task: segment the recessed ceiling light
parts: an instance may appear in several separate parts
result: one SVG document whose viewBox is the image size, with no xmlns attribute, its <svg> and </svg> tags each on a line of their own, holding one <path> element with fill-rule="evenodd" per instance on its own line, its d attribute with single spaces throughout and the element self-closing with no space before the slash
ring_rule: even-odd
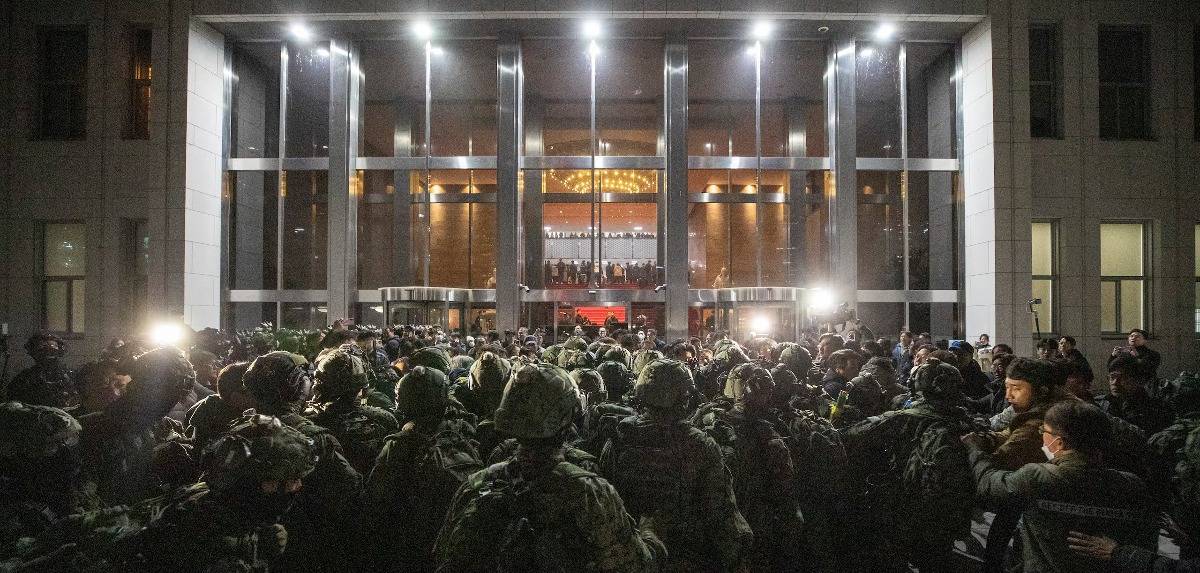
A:
<svg viewBox="0 0 1200 573">
<path fill-rule="evenodd" d="M 754 23 L 751 29 L 751 34 L 755 39 L 764 40 L 770 37 L 773 29 L 773 24 L 769 21 L 762 20 Z"/>
<path fill-rule="evenodd" d="M 602 30 L 599 20 L 588 20 L 582 23 L 582 33 L 585 39 L 592 40 L 599 38 L 601 36 Z"/>
<path fill-rule="evenodd" d="M 291 24 L 289 29 L 294 38 L 303 41 L 308 41 L 312 37 L 311 31 L 304 23 L 296 22 Z"/>
<path fill-rule="evenodd" d="M 884 22 L 879 25 L 874 34 L 876 39 L 882 41 L 890 40 L 896 31 L 896 26 L 889 22 Z"/>
</svg>

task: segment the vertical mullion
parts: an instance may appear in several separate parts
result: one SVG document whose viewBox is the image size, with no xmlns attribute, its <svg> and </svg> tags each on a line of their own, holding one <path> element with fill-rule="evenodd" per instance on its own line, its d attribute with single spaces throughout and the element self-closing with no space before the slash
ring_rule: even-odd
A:
<svg viewBox="0 0 1200 573">
<path fill-rule="evenodd" d="M 426 287 L 430 286 L 431 236 L 431 217 L 430 158 L 432 150 L 431 133 L 431 108 L 432 104 L 431 85 L 431 67 L 432 41 L 428 39 L 425 43 L 425 88 L 424 92 L 425 104 L 424 112 L 425 116 L 424 128 L 425 148 L 423 173 L 424 235 L 423 239 L 422 284 Z"/>
<path fill-rule="evenodd" d="M 688 301 L 689 287 L 687 165 L 687 62 L 688 58 L 686 37 L 679 35 L 668 38 L 664 52 L 664 110 L 665 178 L 662 221 L 663 259 L 658 263 L 664 267 L 663 281 L 666 285 L 665 328 L 667 339 L 684 338 L 688 333 Z"/>
<path fill-rule="evenodd" d="M 589 267 L 585 275 L 589 277 L 589 286 L 597 287 L 599 282 L 595 272 L 597 264 L 598 237 L 597 202 L 598 193 L 596 187 L 596 156 L 598 152 L 596 121 L 597 100 L 596 93 L 596 54 L 598 47 L 595 41 L 591 41 L 588 46 L 589 66 L 589 94 L 589 125 L 591 197 L 591 227 L 589 227 L 590 247 L 590 256 Z"/>
<path fill-rule="evenodd" d="M 831 161 L 834 171 L 834 198 L 831 207 L 830 242 L 831 246 L 830 277 L 836 289 L 835 296 L 855 306 L 857 298 L 857 176 L 855 160 L 856 152 L 856 113 L 855 104 L 856 84 L 856 45 L 852 38 L 845 35 L 836 41 L 829 62 L 834 68 L 828 88 L 832 94 L 830 110 L 833 129 L 829 129 Z"/>
<path fill-rule="evenodd" d="M 763 206 L 762 202 L 763 190 L 761 184 L 761 168 L 762 158 L 761 139 L 762 135 L 761 124 L 761 69 L 763 45 L 761 41 L 756 41 L 754 46 L 755 84 L 755 218 L 758 237 L 755 243 L 756 280 L 755 284 L 759 287 L 763 286 L 763 258 L 762 215 Z"/>
<path fill-rule="evenodd" d="M 520 102 L 521 48 L 518 36 L 510 31 L 501 34 L 497 56 L 497 90 L 498 102 L 496 228 L 496 253 L 519 253 L 517 230 L 519 219 L 518 177 L 519 173 Z M 517 256 L 497 257 L 496 312 L 496 327 L 498 331 L 516 330 L 520 317 L 521 296 L 518 288 L 521 263 Z"/>
<path fill-rule="evenodd" d="M 219 323 L 223 329 L 232 330 L 234 325 L 230 321 L 230 309 L 229 292 L 232 285 L 230 264 L 232 260 L 233 225 L 231 200 L 236 200 L 232 187 L 234 175 L 228 170 L 233 135 L 232 106 L 232 96 L 234 77 L 233 72 L 233 50 L 227 48 L 224 52 L 224 58 L 222 80 L 222 100 L 223 108 L 221 142 L 221 163 L 222 183 L 225 188 L 221 196 L 221 210 L 220 285 Z"/>
<path fill-rule="evenodd" d="M 286 198 L 286 174 L 283 165 L 286 156 L 287 106 L 287 91 L 289 56 L 288 44 L 283 42 L 280 49 L 279 112 L 278 137 L 279 141 L 277 150 L 280 160 L 277 174 L 276 253 L 276 311 L 275 324 L 276 328 L 281 327 L 282 311 L 282 303 L 283 271 L 284 213 Z"/>
<path fill-rule="evenodd" d="M 347 45 L 335 38 L 329 41 L 329 100 L 328 104 L 329 122 L 329 165 L 327 177 L 327 252 L 343 254 L 343 256 L 328 256 L 326 260 L 327 288 L 327 303 L 330 316 L 352 316 L 357 295 L 356 269 L 357 261 L 357 247 L 355 221 L 355 198 L 351 190 L 354 149 L 356 130 L 351 121 L 356 115 L 352 107 L 356 103 L 351 93 L 354 88 L 350 52 Z"/>
</svg>

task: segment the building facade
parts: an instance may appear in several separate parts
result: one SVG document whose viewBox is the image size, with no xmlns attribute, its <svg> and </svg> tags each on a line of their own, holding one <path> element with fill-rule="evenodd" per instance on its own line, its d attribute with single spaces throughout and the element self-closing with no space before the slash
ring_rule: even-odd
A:
<svg viewBox="0 0 1200 573">
<path fill-rule="evenodd" d="M 3 176 L 0 180 L 0 316 L 16 342 L 41 327 L 68 335 L 76 356 L 94 355 L 112 338 L 178 318 L 192 327 L 321 327 L 342 316 L 373 323 L 440 323 L 455 329 L 567 328 L 581 321 L 648 322 L 669 338 L 720 329 L 788 338 L 845 305 L 881 335 L 906 327 L 942 338 L 975 338 L 980 332 L 1030 354 L 1037 336 L 1072 335 L 1095 364 L 1135 326 L 1148 330 L 1168 372 L 1194 367 L 1200 322 L 1200 211 L 1190 199 L 1197 177 L 1196 32 L 1200 9 L 1185 1 L 937 1 L 895 2 L 605 3 L 516 2 L 406 7 L 374 2 L 311 2 L 282 11 L 276 2 L 113 2 L 9 2 L 4 17 Z"/>
</svg>

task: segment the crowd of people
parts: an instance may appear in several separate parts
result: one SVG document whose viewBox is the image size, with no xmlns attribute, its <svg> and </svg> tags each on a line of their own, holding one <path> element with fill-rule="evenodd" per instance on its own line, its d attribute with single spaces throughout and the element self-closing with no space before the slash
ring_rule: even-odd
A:
<svg viewBox="0 0 1200 573">
<path fill-rule="evenodd" d="M 195 332 L 174 346 L 134 338 L 112 341 L 97 360 L 70 369 L 65 341 L 49 333 L 36 334 L 24 347 L 35 363 L 4 384 L 0 414 L 0 571 L 945 571 L 961 569 L 954 549 L 986 511 L 992 515 L 982 558 L 982 571 L 1188 571 L 1200 563 L 1200 376 L 1161 377 L 1146 333 L 1136 329 L 1106 360 L 1107 389 L 1093 391 L 1093 369 L 1070 336 L 1039 343 L 1037 357 L 1018 357 L 1003 343 L 932 340 L 928 334 L 899 333 L 897 342 L 877 337 L 857 321 L 790 343 L 759 337 L 738 342 L 721 333 L 667 342 L 650 328 L 613 328 L 590 340 L 580 327 L 564 342 L 546 345 L 539 330 L 468 337 L 427 326 L 368 327 L 340 321 L 324 331 L 301 334 Z M 1158 554 L 1160 530 L 1180 546 L 1180 561 Z"/>
</svg>

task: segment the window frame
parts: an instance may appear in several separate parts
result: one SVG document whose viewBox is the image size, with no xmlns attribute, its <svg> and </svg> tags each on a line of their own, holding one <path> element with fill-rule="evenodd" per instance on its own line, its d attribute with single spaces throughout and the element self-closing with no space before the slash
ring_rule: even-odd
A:
<svg viewBox="0 0 1200 573">
<path fill-rule="evenodd" d="M 90 41 L 87 26 L 79 25 L 50 25 L 38 27 L 36 33 L 36 61 L 34 69 L 36 90 L 34 94 L 33 117 L 35 122 L 30 139 L 44 141 L 79 141 L 87 139 L 88 107 L 88 86 Z M 83 42 L 82 51 L 84 55 L 80 77 L 72 80 L 52 76 L 46 72 L 49 67 L 48 43 L 54 35 L 78 34 L 82 36 Z M 71 129 L 69 133 L 60 135 L 48 132 L 46 120 L 48 115 L 45 103 L 48 94 L 53 92 L 68 93 L 76 88 L 82 89 L 79 95 L 83 100 L 83 121 L 78 130 Z"/>
<path fill-rule="evenodd" d="M 73 330 L 74 322 L 74 308 L 72 303 L 74 296 L 75 283 L 82 281 L 86 297 L 86 261 L 83 275 L 46 276 L 46 265 L 47 227 L 51 225 L 83 225 L 86 241 L 87 224 L 85 220 L 71 219 L 69 220 L 47 220 L 41 221 L 39 238 L 38 261 L 40 315 L 40 324 L 42 329 L 66 339 L 80 339 L 86 334 L 86 298 L 85 302 L 85 322 L 84 329 L 79 331 Z M 65 283 L 67 288 L 66 324 L 69 330 L 50 330 L 49 325 L 49 307 L 47 297 L 47 287 L 53 283 Z"/>
<path fill-rule="evenodd" d="M 1061 26 L 1056 22 L 1036 22 L 1029 25 L 1029 49 L 1030 119 L 1030 137 L 1038 139 L 1063 139 L 1062 104 L 1062 63 Z M 1050 80 L 1035 80 L 1033 76 L 1034 61 L 1033 46 L 1033 33 L 1036 31 L 1049 33 L 1051 44 L 1050 52 L 1052 76 Z M 1048 87 L 1052 97 L 1050 108 L 1052 126 L 1050 134 L 1042 134 L 1034 133 L 1033 124 L 1033 112 L 1034 108 L 1033 89 L 1035 85 Z"/>
<path fill-rule="evenodd" d="M 1059 307 L 1057 303 L 1059 299 L 1060 251 L 1060 219 L 1032 219 L 1031 224 L 1050 224 L 1050 275 L 1035 274 L 1031 271 L 1031 281 L 1045 280 L 1050 282 L 1050 299 L 1048 316 L 1050 320 L 1049 328 L 1042 333 L 1042 337 L 1052 336 L 1056 337 L 1059 315 Z M 1031 331 L 1031 336 L 1036 337 L 1036 332 Z"/>
<path fill-rule="evenodd" d="M 1142 275 L 1099 275 L 1101 288 L 1106 283 L 1114 283 L 1114 316 L 1116 321 L 1115 330 L 1105 330 L 1102 322 L 1100 326 L 1100 333 L 1102 337 L 1124 337 L 1132 328 L 1138 328 L 1152 332 L 1150 311 L 1151 307 L 1150 300 L 1151 296 L 1150 281 L 1151 272 L 1150 267 L 1151 239 L 1150 222 L 1143 220 L 1105 220 L 1100 222 L 1100 229 L 1105 225 L 1137 224 L 1141 226 L 1142 246 Z M 1141 308 L 1142 323 L 1138 325 L 1122 325 L 1121 296 L 1121 282 L 1135 280 L 1141 282 L 1142 286 Z M 1103 249 L 1100 253 L 1099 269 L 1103 268 Z M 1102 308 L 1104 303 L 1102 295 L 1100 302 Z"/>
<path fill-rule="evenodd" d="M 1147 26 L 1127 25 L 1099 25 L 1097 32 L 1097 62 L 1100 69 L 1105 68 L 1105 62 L 1100 61 L 1099 45 L 1101 36 L 1106 33 L 1137 33 L 1141 35 L 1142 51 L 1143 56 L 1141 66 L 1146 72 L 1142 81 L 1135 82 L 1129 81 L 1106 82 L 1097 74 L 1097 103 L 1099 111 L 1097 117 L 1097 135 L 1101 141 L 1156 141 L 1153 120 L 1154 115 L 1153 62 L 1151 30 Z M 1103 102 L 1102 93 L 1106 87 L 1118 89 L 1116 114 L 1119 121 L 1122 107 L 1121 90 L 1132 88 L 1144 89 L 1146 100 L 1143 113 L 1144 131 L 1136 135 L 1126 134 L 1118 120 L 1117 134 L 1107 136 L 1102 132 Z"/>
<path fill-rule="evenodd" d="M 153 66 L 153 30 L 149 25 L 139 24 L 132 24 L 127 28 L 128 54 L 128 107 L 123 138 L 127 140 L 150 140 L 150 122 L 152 115 L 153 86 L 152 82 Z M 141 52 L 143 39 L 146 43 L 146 53 Z M 141 96 L 144 89 L 145 97 Z"/>
</svg>

